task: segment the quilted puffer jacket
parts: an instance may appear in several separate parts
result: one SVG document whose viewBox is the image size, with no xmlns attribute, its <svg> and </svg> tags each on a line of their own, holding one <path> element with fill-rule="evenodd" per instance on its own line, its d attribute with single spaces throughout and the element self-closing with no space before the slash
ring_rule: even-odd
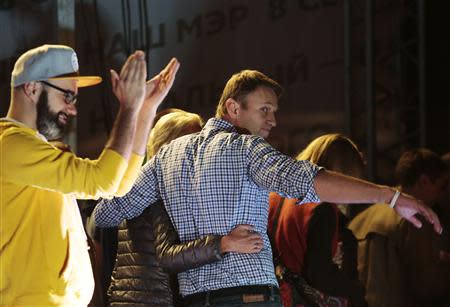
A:
<svg viewBox="0 0 450 307">
<path fill-rule="evenodd" d="M 123 222 L 119 227 L 117 256 L 108 293 L 109 302 L 110 306 L 156 306 L 181 306 L 176 277 L 176 273 L 190 269 L 222 259 L 220 251 L 220 242 L 221 236 L 211 235 L 192 241 L 180 244 L 178 235 L 171 222 L 162 202 L 159 202 L 150 206 L 138 217 Z"/>
</svg>

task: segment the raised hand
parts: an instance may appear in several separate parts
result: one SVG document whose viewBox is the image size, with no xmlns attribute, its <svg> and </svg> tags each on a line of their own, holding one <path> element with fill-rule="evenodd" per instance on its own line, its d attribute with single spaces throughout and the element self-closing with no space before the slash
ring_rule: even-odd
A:
<svg viewBox="0 0 450 307">
<path fill-rule="evenodd" d="M 146 93 L 146 83 L 147 71 L 144 52 L 140 51 L 137 51 L 128 57 L 126 62 L 121 69 L 120 76 L 114 70 L 110 70 L 111 76 L 112 90 L 119 101 L 122 107 L 136 109 L 134 110 L 139 110 L 144 100 Z"/>
<path fill-rule="evenodd" d="M 172 58 L 167 65 L 161 72 L 146 83 L 145 100 L 144 107 L 152 108 L 156 109 L 164 99 L 167 95 L 172 86 L 177 72 L 180 65 L 176 58 Z"/>
<path fill-rule="evenodd" d="M 440 234 L 442 231 L 442 227 L 439 220 L 438 216 L 428 207 L 421 201 L 405 193 L 401 193 L 393 209 L 401 216 L 413 224 L 415 227 L 420 228 L 422 225 L 421 221 L 414 214 L 419 214 L 425 217 L 433 226 L 435 231 Z"/>
<path fill-rule="evenodd" d="M 237 226 L 227 235 L 223 237 L 221 241 L 221 252 L 226 252 L 249 253 L 255 253 L 260 252 L 264 245 L 262 238 L 262 236 L 254 231 L 254 227 L 250 225 L 246 225 L 242 224 Z"/>
</svg>

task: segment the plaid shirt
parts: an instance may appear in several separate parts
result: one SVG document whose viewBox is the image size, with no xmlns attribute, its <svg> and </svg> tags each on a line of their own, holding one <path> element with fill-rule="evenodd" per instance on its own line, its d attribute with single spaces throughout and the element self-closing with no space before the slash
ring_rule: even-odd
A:
<svg viewBox="0 0 450 307">
<path fill-rule="evenodd" d="M 185 296 L 199 292 L 231 287 L 259 284 L 268 284 L 277 285 L 272 259 L 271 247 L 267 234 L 268 212 L 268 192 L 274 191 L 287 197 L 303 199 L 303 202 L 320 202 L 313 186 L 313 179 L 320 168 L 307 161 L 297 161 L 280 153 L 268 144 L 263 138 L 252 135 L 240 135 L 228 121 L 214 118 L 208 121 L 201 132 L 181 137 L 162 147 L 155 157 L 147 162 L 131 191 L 124 197 L 101 201 L 94 210 L 95 222 L 99 227 L 116 226 L 123 220 L 138 216 L 145 208 L 161 198 L 182 242 L 193 240 L 208 234 L 227 235 L 237 224 L 250 224 L 263 236 L 264 246 L 261 252 L 254 254 L 227 253 L 222 260 L 183 272 L 178 274 L 181 295 Z"/>
</svg>

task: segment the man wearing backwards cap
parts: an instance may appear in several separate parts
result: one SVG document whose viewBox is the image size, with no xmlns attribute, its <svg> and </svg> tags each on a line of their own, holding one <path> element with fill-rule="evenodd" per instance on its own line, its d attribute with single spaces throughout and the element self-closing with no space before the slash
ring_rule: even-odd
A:
<svg viewBox="0 0 450 307">
<path fill-rule="evenodd" d="M 119 100 L 120 108 L 108 142 L 98 160 L 82 159 L 54 147 L 47 141 L 61 138 L 71 118 L 77 115 L 76 105 L 78 88 L 95 85 L 102 81 L 100 77 L 79 76 L 77 55 L 70 47 L 58 45 L 45 45 L 25 52 L 15 64 L 11 80 L 11 101 L 7 117 L 0 119 L 0 202 L 1 214 L 0 249 L 0 306 L 20 305 L 59 306 L 86 306 L 90 301 L 94 287 L 94 283 L 87 249 L 86 238 L 75 198 L 93 199 L 123 195 L 131 188 L 143 159 L 147 137 L 157 108 L 172 86 L 179 65 L 176 59 L 172 59 L 164 70 L 146 83 L 146 66 L 144 52 L 137 51 L 129 57 L 119 74 L 111 70 L 113 92 Z"/>
</svg>

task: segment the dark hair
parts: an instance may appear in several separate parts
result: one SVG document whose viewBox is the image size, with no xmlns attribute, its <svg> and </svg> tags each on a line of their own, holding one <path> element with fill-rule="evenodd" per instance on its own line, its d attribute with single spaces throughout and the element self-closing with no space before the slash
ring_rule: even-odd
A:
<svg viewBox="0 0 450 307">
<path fill-rule="evenodd" d="M 414 185 L 422 174 L 429 176 L 431 180 L 433 180 L 443 175 L 447 172 L 447 166 L 443 160 L 436 153 L 424 148 L 420 148 L 407 151 L 402 154 L 396 165 L 396 176 L 400 185 L 404 187 L 410 187 Z"/>
<path fill-rule="evenodd" d="M 246 108 L 246 103 L 245 99 L 247 95 L 256 90 L 257 88 L 262 86 L 267 87 L 273 90 L 279 99 L 282 93 L 282 88 L 277 82 L 258 71 L 254 70 L 243 70 L 238 73 L 234 74 L 227 82 L 223 91 L 216 110 L 216 117 L 221 118 L 227 114 L 225 102 L 230 98 L 235 100 L 245 108 Z"/>
</svg>

